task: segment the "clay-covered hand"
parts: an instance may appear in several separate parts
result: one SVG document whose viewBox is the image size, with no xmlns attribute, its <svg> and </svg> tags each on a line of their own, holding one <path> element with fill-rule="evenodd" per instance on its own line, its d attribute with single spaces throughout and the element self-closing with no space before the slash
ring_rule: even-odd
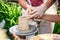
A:
<svg viewBox="0 0 60 40">
<path fill-rule="evenodd" d="M 36 12 L 36 8 L 38 7 L 34 7 L 29 5 L 28 4 L 26 12 L 28 16 L 29 13 L 31 15 Z"/>
<path fill-rule="evenodd" d="M 29 8 L 28 10 L 28 14 L 32 16 L 34 18 L 38 18 L 42 17 L 47 8 L 45 4 L 40 5 L 42 6 L 35 7 L 31 7 L 29 12 Z"/>
<path fill-rule="evenodd" d="M 26 15 L 29 19 L 33 18 L 34 15 L 32 15 L 36 12 L 36 8 L 38 7 L 34 7 L 29 5 L 28 4 L 27 9 L 25 13 L 25 17 Z"/>
</svg>

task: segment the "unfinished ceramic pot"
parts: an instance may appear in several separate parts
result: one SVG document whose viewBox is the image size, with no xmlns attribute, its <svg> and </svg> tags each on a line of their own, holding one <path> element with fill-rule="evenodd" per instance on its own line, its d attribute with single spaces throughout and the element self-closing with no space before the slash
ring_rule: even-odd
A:
<svg viewBox="0 0 60 40">
<path fill-rule="evenodd" d="M 20 16 L 22 17 L 19 17 L 19 20 L 18 25 L 19 23 L 18 28 L 18 29 L 24 31 L 30 30 L 29 25 L 28 18 L 24 16 Z"/>
</svg>

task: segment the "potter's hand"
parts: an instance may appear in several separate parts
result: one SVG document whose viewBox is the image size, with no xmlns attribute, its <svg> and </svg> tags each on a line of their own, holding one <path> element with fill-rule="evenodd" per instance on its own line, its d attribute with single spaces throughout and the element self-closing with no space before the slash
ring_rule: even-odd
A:
<svg viewBox="0 0 60 40">
<path fill-rule="evenodd" d="M 32 14 L 36 12 L 36 7 L 35 7 L 28 5 L 27 7 L 26 14 L 27 12 L 27 16 L 28 14 Z"/>
<path fill-rule="evenodd" d="M 34 7 L 29 5 L 27 8 L 26 12 L 26 16 L 30 19 L 35 17 L 36 15 L 37 17 L 37 13 L 41 10 L 37 10 L 40 8 L 38 7 Z"/>
<path fill-rule="evenodd" d="M 29 5 L 27 8 L 25 15 L 28 19 L 34 18 L 33 17 L 33 13 L 37 12 L 36 11 L 36 8 Z"/>
<path fill-rule="evenodd" d="M 45 4 L 41 4 L 43 5 L 36 7 L 34 7 L 31 9 L 35 8 L 34 11 L 28 12 L 29 14 L 30 16 L 31 14 L 33 18 L 38 18 L 42 17 L 47 8 Z"/>
<path fill-rule="evenodd" d="M 21 40 L 17 35 L 13 34 L 14 40 Z"/>
</svg>

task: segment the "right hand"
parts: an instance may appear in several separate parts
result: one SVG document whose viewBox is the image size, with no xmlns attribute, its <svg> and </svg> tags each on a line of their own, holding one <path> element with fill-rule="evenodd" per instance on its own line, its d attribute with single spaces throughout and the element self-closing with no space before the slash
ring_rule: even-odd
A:
<svg viewBox="0 0 60 40">
<path fill-rule="evenodd" d="M 35 15 L 33 15 L 36 11 L 37 7 L 35 7 L 28 5 L 27 7 L 26 14 L 27 12 L 26 16 L 30 19 L 35 17 L 32 17 Z"/>
<path fill-rule="evenodd" d="M 28 14 L 31 13 L 31 14 L 35 12 L 36 12 L 36 7 L 34 7 L 29 5 L 28 4 L 26 12 L 27 10 Z"/>
</svg>

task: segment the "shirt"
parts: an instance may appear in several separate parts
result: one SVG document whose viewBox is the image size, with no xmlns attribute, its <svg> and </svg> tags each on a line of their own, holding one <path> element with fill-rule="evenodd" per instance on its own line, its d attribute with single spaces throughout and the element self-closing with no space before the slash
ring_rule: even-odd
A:
<svg viewBox="0 0 60 40">
<path fill-rule="evenodd" d="M 43 2 L 43 0 L 30 0 L 32 6 L 38 6 L 42 4 Z"/>
</svg>

